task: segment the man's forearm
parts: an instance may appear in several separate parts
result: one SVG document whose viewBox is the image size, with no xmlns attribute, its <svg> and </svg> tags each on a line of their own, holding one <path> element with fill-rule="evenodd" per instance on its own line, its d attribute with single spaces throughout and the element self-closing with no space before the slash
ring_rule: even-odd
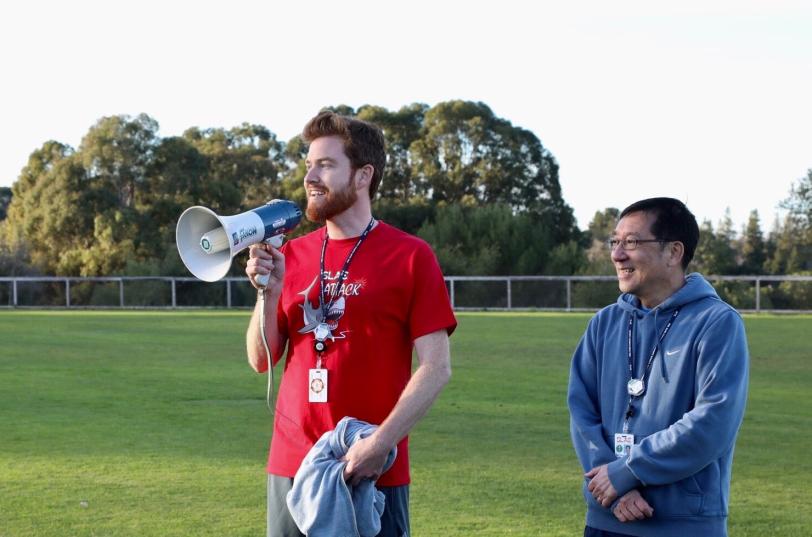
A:
<svg viewBox="0 0 812 537">
<path fill-rule="evenodd" d="M 280 335 L 277 324 L 276 313 L 279 295 L 266 292 L 264 301 L 258 297 L 246 334 L 246 347 L 249 364 L 254 370 L 261 373 L 268 369 L 269 358 L 266 353 L 260 324 L 263 313 L 261 309 L 264 303 L 264 310 L 265 332 L 269 349 L 271 354 L 271 363 L 275 364 L 281 356 L 285 346 L 286 341 L 284 337 Z"/>
</svg>

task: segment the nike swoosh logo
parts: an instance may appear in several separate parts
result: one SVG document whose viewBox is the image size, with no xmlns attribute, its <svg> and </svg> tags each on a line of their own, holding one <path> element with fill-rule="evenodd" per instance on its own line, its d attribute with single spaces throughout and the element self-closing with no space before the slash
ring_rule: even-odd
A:
<svg viewBox="0 0 812 537">
<path fill-rule="evenodd" d="M 666 355 L 669 356 L 671 356 L 678 353 L 681 350 L 679 349 L 673 349 L 675 350 L 666 351 Z"/>
</svg>

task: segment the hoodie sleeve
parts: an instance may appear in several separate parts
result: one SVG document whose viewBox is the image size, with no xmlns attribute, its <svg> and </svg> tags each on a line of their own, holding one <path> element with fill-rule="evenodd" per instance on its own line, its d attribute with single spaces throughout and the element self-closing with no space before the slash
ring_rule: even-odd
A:
<svg viewBox="0 0 812 537">
<path fill-rule="evenodd" d="M 615 457 L 611 447 L 607 444 L 603 434 L 599 403 L 597 352 L 594 345 L 597 333 L 597 321 L 594 317 L 590 322 L 576 349 L 572 359 L 567 400 L 570 416 L 570 431 L 573 444 L 580 462 L 585 471 L 614 460 Z"/>
<path fill-rule="evenodd" d="M 696 473 L 731 449 L 743 418 L 747 394 L 749 359 L 744 326 L 740 316 L 733 310 L 728 310 L 709 324 L 697 341 L 697 362 L 695 386 L 696 396 L 693 408 L 672 425 L 645 438 L 633 448 L 628 458 L 619 459 L 609 464 L 609 477 L 619 496 L 641 483 L 645 485 L 663 485 L 678 481 Z"/>
</svg>

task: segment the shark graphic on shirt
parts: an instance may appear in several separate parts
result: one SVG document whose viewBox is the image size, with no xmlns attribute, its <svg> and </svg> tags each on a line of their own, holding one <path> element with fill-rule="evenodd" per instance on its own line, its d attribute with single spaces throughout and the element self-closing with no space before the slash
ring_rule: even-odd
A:
<svg viewBox="0 0 812 537">
<path fill-rule="evenodd" d="M 297 331 L 301 334 L 314 332 L 323 321 L 328 325 L 331 333 L 329 337 L 334 341 L 337 339 L 342 339 L 346 337 L 344 331 L 338 336 L 332 333 L 337 328 L 340 318 L 344 315 L 345 301 L 344 295 L 335 300 L 329 309 L 325 321 L 323 313 L 323 296 L 319 292 L 319 302 L 318 307 L 314 307 L 308 299 L 308 295 L 318 280 L 318 276 L 316 276 L 308 287 L 298 294 L 304 296 L 304 302 L 299 306 L 303 309 L 304 326 Z"/>
</svg>

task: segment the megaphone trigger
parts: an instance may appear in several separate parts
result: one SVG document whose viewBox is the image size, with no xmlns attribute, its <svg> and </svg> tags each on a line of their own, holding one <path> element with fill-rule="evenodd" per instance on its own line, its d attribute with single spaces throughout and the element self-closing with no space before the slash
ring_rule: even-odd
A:
<svg viewBox="0 0 812 537">
<path fill-rule="evenodd" d="M 284 234 L 280 234 L 271 237 L 265 240 L 264 242 L 271 245 L 273 248 L 278 249 L 282 246 L 284 239 Z"/>
</svg>

